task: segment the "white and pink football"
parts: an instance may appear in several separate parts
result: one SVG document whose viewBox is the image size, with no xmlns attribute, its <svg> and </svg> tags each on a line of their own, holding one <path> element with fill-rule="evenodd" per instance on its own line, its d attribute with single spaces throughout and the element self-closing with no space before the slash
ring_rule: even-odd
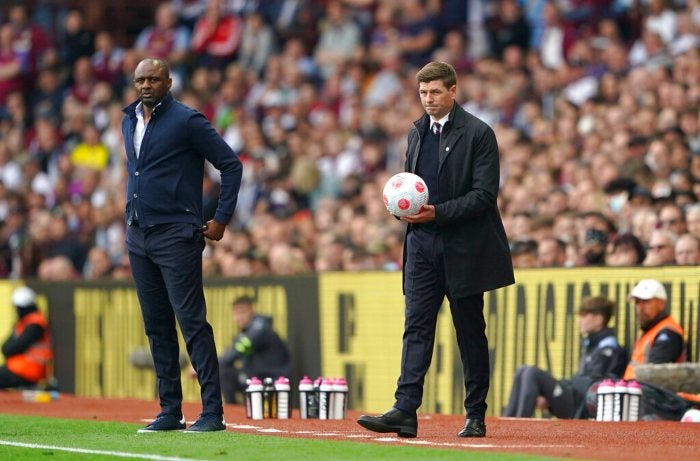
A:
<svg viewBox="0 0 700 461">
<path fill-rule="evenodd" d="M 383 200 L 390 214 L 400 217 L 416 214 L 420 210 L 422 206 L 428 202 L 428 189 L 422 178 L 414 174 L 406 172 L 393 175 L 386 183 L 383 190 Z"/>
</svg>

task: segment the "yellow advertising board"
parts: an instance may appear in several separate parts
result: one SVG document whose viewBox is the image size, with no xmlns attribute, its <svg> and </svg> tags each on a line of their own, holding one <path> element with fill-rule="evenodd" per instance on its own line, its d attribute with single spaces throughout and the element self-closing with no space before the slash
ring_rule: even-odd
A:
<svg viewBox="0 0 700 461">
<path fill-rule="evenodd" d="M 489 415 L 498 415 L 507 401 L 513 375 L 518 366 L 525 364 L 538 365 L 560 379 L 577 371 L 579 355 L 579 337 L 577 321 L 577 310 L 582 298 L 591 295 L 605 295 L 617 303 L 618 311 L 611 324 L 618 334 L 621 343 L 631 348 L 638 332 L 634 307 L 625 298 L 638 279 L 655 278 L 664 283 L 669 293 L 670 312 L 685 328 L 688 339 L 696 338 L 700 295 L 700 268 L 696 267 L 531 269 L 516 272 L 517 284 L 485 294 L 485 312 L 492 368 L 492 382 L 489 400 Z M 404 311 L 400 273 L 333 273 L 320 275 L 319 290 L 322 369 L 325 376 L 344 376 L 349 379 L 351 407 L 374 412 L 385 411 L 395 402 L 393 396 L 400 366 Z M 445 304 L 439 315 L 433 360 L 426 379 L 422 412 L 433 413 L 463 413 L 464 390 L 461 367 L 449 310 Z M 691 351 L 691 355 L 696 361 L 698 351 Z"/>
</svg>

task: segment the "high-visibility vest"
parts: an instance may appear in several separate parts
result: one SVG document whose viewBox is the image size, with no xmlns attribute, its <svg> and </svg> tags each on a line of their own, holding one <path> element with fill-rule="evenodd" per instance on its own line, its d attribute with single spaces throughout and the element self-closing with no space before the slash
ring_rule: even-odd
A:
<svg viewBox="0 0 700 461">
<path fill-rule="evenodd" d="M 53 356 L 51 345 L 51 339 L 47 321 L 40 312 L 36 311 L 23 316 L 17 323 L 14 330 L 14 336 L 20 336 L 28 326 L 34 324 L 41 326 L 44 332 L 41 338 L 22 353 L 10 356 L 6 360 L 6 366 L 8 370 L 28 381 L 36 382 L 47 377 L 47 367 Z"/>
<path fill-rule="evenodd" d="M 650 351 L 657 336 L 662 329 L 668 329 L 678 333 L 682 338 L 684 335 L 684 330 L 671 316 L 667 316 L 638 338 L 635 344 L 632 354 L 623 378 L 626 380 L 634 379 L 636 374 L 636 366 L 640 364 L 647 364 Z M 676 360 L 677 363 L 683 362 L 686 357 L 683 350 Z"/>
</svg>

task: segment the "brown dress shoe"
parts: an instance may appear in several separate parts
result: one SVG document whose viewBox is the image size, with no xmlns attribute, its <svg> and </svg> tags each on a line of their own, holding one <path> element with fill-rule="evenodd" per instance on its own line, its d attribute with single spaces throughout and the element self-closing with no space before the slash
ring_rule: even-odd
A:
<svg viewBox="0 0 700 461">
<path fill-rule="evenodd" d="M 465 424 L 462 430 L 458 434 L 459 437 L 485 437 L 486 433 L 486 427 L 485 423 L 483 419 L 471 419 L 467 418 Z"/>
<path fill-rule="evenodd" d="M 361 426 L 374 432 L 383 433 L 395 432 L 399 437 L 410 438 L 415 438 L 417 435 L 417 419 L 416 415 L 394 408 L 392 408 L 385 413 L 378 416 L 371 416 L 363 415 L 359 417 L 357 421 Z"/>
</svg>

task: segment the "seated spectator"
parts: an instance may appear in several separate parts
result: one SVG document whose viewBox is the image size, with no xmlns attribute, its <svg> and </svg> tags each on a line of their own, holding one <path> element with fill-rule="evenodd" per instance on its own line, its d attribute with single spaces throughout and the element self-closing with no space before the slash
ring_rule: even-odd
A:
<svg viewBox="0 0 700 461">
<path fill-rule="evenodd" d="M 556 237 L 550 236 L 540 240 L 537 247 L 537 251 L 538 267 L 563 267 L 566 263 L 567 258 L 566 249 L 566 243 Z"/>
<path fill-rule="evenodd" d="M 581 249 L 581 253 L 583 257 L 582 265 L 590 266 L 603 265 L 605 257 L 607 242 L 607 233 L 598 229 L 590 228 L 586 230 L 584 240 Z"/>
<path fill-rule="evenodd" d="M 90 280 L 96 280 L 111 277 L 111 273 L 113 268 L 108 252 L 99 247 L 93 247 L 88 252 L 86 262 L 83 269 L 83 278 Z"/>
<path fill-rule="evenodd" d="M 676 242 L 674 251 L 675 253 L 675 263 L 678 265 L 700 265 L 700 240 L 691 234 L 687 233 L 680 236 Z"/>
<path fill-rule="evenodd" d="M 267 377 L 276 378 L 282 376 L 289 377 L 292 371 L 290 355 L 286 345 L 277 333 L 273 330 L 271 318 L 256 314 L 253 299 L 247 296 L 243 296 L 234 300 L 232 306 L 232 313 L 239 331 L 235 337 L 232 344 L 219 359 L 222 393 L 226 403 L 241 403 L 239 394 L 245 391 L 247 379 L 254 376 L 262 380 Z"/>
<path fill-rule="evenodd" d="M 685 219 L 687 227 L 688 233 L 693 234 L 696 238 L 700 238 L 700 202 L 692 205 L 687 206 L 685 212 Z"/>
<path fill-rule="evenodd" d="M 628 295 L 628 300 L 634 302 L 641 333 L 635 343 L 630 360 L 623 376 L 625 380 L 635 379 L 635 367 L 640 364 L 659 363 L 677 363 L 684 362 L 686 349 L 683 329 L 669 314 L 667 308 L 668 296 L 665 288 L 659 281 L 652 279 L 640 280 Z"/>
<path fill-rule="evenodd" d="M 683 209 L 677 205 L 672 203 L 670 204 L 663 205 L 659 211 L 659 216 L 657 224 L 658 228 L 668 230 L 679 236 L 685 233 L 687 230 Z"/>
<path fill-rule="evenodd" d="M 513 266 L 515 268 L 528 268 L 537 267 L 538 255 L 538 244 L 535 240 L 528 239 L 524 240 L 518 240 L 511 243 L 511 254 Z"/>
<path fill-rule="evenodd" d="M 48 323 L 43 314 L 38 310 L 35 293 L 30 287 L 22 286 L 15 289 L 12 294 L 12 303 L 16 310 L 18 319 L 12 333 L 2 345 L 2 353 L 5 358 L 5 362 L 0 368 L 0 389 L 28 387 L 36 385 L 42 380 L 47 378 L 50 363 L 53 358 L 53 353 Z"/>
<path fill-rule="evenodd" d="M 674 250 L 677 239 L 677 235 L 669 230 L 657 229 L 652 232 L 649 241 L 647 255 L 643 263 L 644 266 L 654 266 L 675 265 L 675 257 Z"/>
<path fill-rule="evenodd" d="M 646 252 L 644 247 L 640 240 L 632 233 L 625 233 L 617 235 L 609 246 L 605 258 L 605 264 L 608 266 L 636 266 L 642 264 L 646 256 Z"/>
<path fill-rule="evenodd" d="M 586 406 L 586 393 L 590 385 L 597 380 L 608 377 L 617 379 L 622 375 L 627 359 L 626 351 L 619 345 L 614 331 L 607 326 L 614 312 L 615 306 L 613 302 L 603 297 L 588 297 L 583 300 L 579 309 L 579 328 L 582 336 L 580 349 L 582 356 L 578 372 L 568 379 L 557 380 L 550 373 L 535 366 L 523 366 L 516 371 L 509 400 L 502 416 L 519 417 L 532 417 L 536 408 L 547 409 L 555 417 L 567 419 L 580 418 L 585 419 L 589 417 Z"/>
</svg>

